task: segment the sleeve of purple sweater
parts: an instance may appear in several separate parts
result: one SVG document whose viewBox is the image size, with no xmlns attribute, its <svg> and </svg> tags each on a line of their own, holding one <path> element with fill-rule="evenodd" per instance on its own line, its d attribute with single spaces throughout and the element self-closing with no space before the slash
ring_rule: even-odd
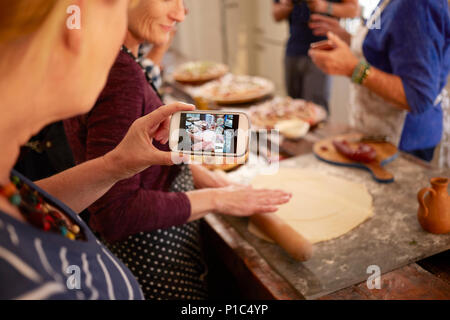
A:
<svg viewBox="0 0 450 320">
<path fill-rule="evenodd" d="M 94 228 L 108 241 L 125 240 L 128 236 L 140 232 L 166 228 L 186 223 L 190 215 L 191 208 L 189 199 L 185 193 L 156 190 L 142 188 L 142 173 L 131 178 L 118 182 L 101 198 L 92 205 L 89 209 L 94 218 Z M 134 70 L 125 65 L 121 69 L 120 64 L 112 69 L 107 85 L 87 119 L 86 160 L 92 159 L 103 155 L 113 149 L 123 138 L 134 121 L 143 115 L 145 96 L 143 92 L 146 88 L 138 81 L 134 81 L 136 74 L 133 74 Z"/>
</svg>

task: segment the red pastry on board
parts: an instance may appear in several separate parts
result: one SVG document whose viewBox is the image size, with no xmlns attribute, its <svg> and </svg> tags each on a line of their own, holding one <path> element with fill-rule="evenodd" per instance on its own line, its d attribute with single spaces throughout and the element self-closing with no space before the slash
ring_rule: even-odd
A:
<svg viewBox="0 0 450 320">
<path fill-rule="evenodd" d="M 368 163 L 374 161 L 377 155 L 376 150 L 372 147 L 366 144 L 360 143 L 357 148 L 353 148 L 346 140 L 333 140 L 333 145 L 338 152 L 349 159 L 359 162 Z"/>
</svg>

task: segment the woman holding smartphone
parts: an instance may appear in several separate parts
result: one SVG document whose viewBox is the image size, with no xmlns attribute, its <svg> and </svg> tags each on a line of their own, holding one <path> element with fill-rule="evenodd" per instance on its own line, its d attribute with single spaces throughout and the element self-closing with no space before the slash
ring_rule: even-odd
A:
<svg viewBox="0 0 450 320">
<path fill-rule="evenodd" d="M 153 113 L 133 123 L 123 140 L 117 147 L 104 155 L 34 184 L 12 169 L 22 144 L 48 123 L 87 112 L 93 104 L 105 82 L 126 30 L 128 0 L 110 2 L 95 0 L 88 1 L 48 0 L 5 0 L 0 2 L 0 142 L 2 149 L 0 169 L 0 299 L 142 299 L 143 295 L 132 273 L 100 243 L 75 212 L 80 212 L 108 191 L 116 182 L 129 177 L 153 165 L 172 165 L 172 154 L 153 148 L 152 140 L 165 140 L 168 136 L 167 127 L 170 115 L 178 111 L 193 110 L 193 105 L 175 104 L 159 108 Z M 83 28 L 73 30 L 66 28 L 67 10 L 73 4 L 78 5 L 83 21 Z M 77 269 L 80 282 L 67 282 Z"/>
<path fill-rule="evenodd" d="M 200 243 L 199 218 L 210 212 L 241 216 L 276 211 L 278 205 L 289 201 L 290 195 L 280 191 L 257 190 L 247 187 L 230 185 L 226 180 L 200 166 L 186 165 L 171 167 L 155 165 L 132 177 L 117 184 L 90 208 L 92 228 L 99 233 L 109 247 L 132 271 L 140 283 L 147 299 L 198 299 L 207 297 L 205 285 L 206 266 L 203 261 Z M 118 144 L 128 128 L 136 119 L 157 109 L 162 105 L 160 97 L 136 60 L 139 44 L 143 42 L 162 44 L 169 40 L 170 34 L 176 24 L 184 20 L 185 12 L 183 0 L 141 0 L 137 6 L 129 11 L 128 30 L 124 44 L 111 71 L 106 85 L 92 110 L 87 115 L 65 121 L 65 127 L 76 161 L 80 163 L 104 155 Z M 166 140 L 161 143 L 155 143 L 155 147 L 161 150 L 169 150 Z"/>
<path fill-rule="evenodd" d="M 317 35 L 328 33 L 328 37 L 337 48 L 328 51 L 311 49 L 309 54 L 318 67 L 328 74 L 347 76 L 352 79 L 350 115 L 350 124 L 368 134 L 385 135 L 402 150 L 428 161 L 432 160 L 435 148 L 441 140 L 443 132 L 443 109 L 449 111 L 448 100 L 444 89 L 450 67 L 450 20 L 447 0 L 437 0 L 433 1 L 383 0 L 366 25 L 353 38 L 332 20 L 324 16 L 313 15 L 310 26 Z M 446 157 L 440 164 L 450 166 L 450 120 L 446 114 L 448 129 L 444 130 L 444 136 L 442 148 Z"/>
</svg>

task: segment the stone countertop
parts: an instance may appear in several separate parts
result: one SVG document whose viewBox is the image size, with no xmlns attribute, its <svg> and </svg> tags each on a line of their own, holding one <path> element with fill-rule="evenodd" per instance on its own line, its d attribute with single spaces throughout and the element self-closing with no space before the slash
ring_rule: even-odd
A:
<svg viewBox="0 0 450 320">
<path fill-rule="evenodd" d="M 370 275 L 366 269 L 372 265 L 378 266 L 383 274 L 406 265 L 450 249 L 450 235 L 434 235 L 423 231 L 417 220 L 418 203 L 416 195 L 420 189 L 429 185 L 429 178 L 437 176 L 449 176 L 450 172 L 436 169 L 428 169 L 404 157 L 400 157 L 385 167 L 395 175 L 395 182 L 388 184 L 380 184 L 374 181 L 367 171 L 330 165 L 319 161 L 314 155 L 310 154 L 281 162 L 281 166 L 314 169 L 323 173 L 365 184 L 373 197 L 375 213 L 373 217 L 341 237 L 316 244 L 313 258 L 305 263 L 294 261 L 277 245 L 269 243 L 254 236 L 247 231 L 247 219 L 229 217 L 225 218 L 266 260 L 272 267 L 306 298 L 313 299 L 367 280 Z M 248 165 L 230 174 L 231 178 L 243 182 L 247 182 L 262 169 L 260 165 Z"/>
</svg>

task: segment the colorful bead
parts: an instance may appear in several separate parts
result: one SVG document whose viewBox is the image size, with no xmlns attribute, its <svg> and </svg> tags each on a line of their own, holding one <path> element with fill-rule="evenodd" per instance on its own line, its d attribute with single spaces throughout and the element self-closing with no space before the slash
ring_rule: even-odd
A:
<svg viewBox="0 0 450 320">
<path fill-rule="evenodd" d="M 35 211 L 31 211 L 26 217 L 26 218 L 30 223 L 39 228 L 43 229 L 46 222 L 43 214 L 39 212 Z"/>
<path fill-rule="evenodd" d="M 46 220 L 43 224 L 43 228 L 45 231 L 49 231 L 51 228 L 51 224 L 47 221 Z"/>
<path fill-rule="evenodd" d="M 74 234 L 78 234 L 80 231 L 80 227 L 77 225 L 73 225 L 71 230 Z"/>
<path fill-rule="evenodd" d="M 64 215 L 58 211 L 51 208 L 51 207 L 39 193 L 21 181 L 19 177 L 15 176 L 10 176 L 11 183 L 4 187 L 0 185 L 0 196 L 3 196 L 9 200 L 11 204 L 17 206 L 22 214 L 29 223 L 34 226 L 45 231 L 50 231 L 60 233 L 64 236 L 72 240 L 76 240 L 77 236 L 76 235 L 80 233 L 80 227 L 77 225 L 72 225 L 66 222 Z"/>
<path fill-rule="evenodd" d="M 17 193 L 17 189 L 14 184 L 11 183 L 9 184 L 1 190 L 1 192 L 5 197 L 10 198 L 13 194 Z"/>
<path fill-rule="evenodd" d="M 67 236 L 68 232 L 69 232 L 66 227 L 62 226 L 60 229 L 63 236 Z"/>
<path fill-rule="evenodd" d="M 20 194 L 17 193 L 17 194 L 12 195 L 9 199 L 10 203 L 16 206 L 20 205 L 20 204 L 22 200 Z"/>
<path fill-rule="evenodd" d="M 16 185 L 16 186 L 20 184 L 20 180 L 19 177 L 15 176 L 12 176 L 11 181 L 12 183 Z"/>
<path fill-rule="evenodd" d="M 56 223 L 55 222 L 55 220 L 50 215 L 46 215 L 45 218 L 45 220 L 52 224 Z"/>
</svg>

